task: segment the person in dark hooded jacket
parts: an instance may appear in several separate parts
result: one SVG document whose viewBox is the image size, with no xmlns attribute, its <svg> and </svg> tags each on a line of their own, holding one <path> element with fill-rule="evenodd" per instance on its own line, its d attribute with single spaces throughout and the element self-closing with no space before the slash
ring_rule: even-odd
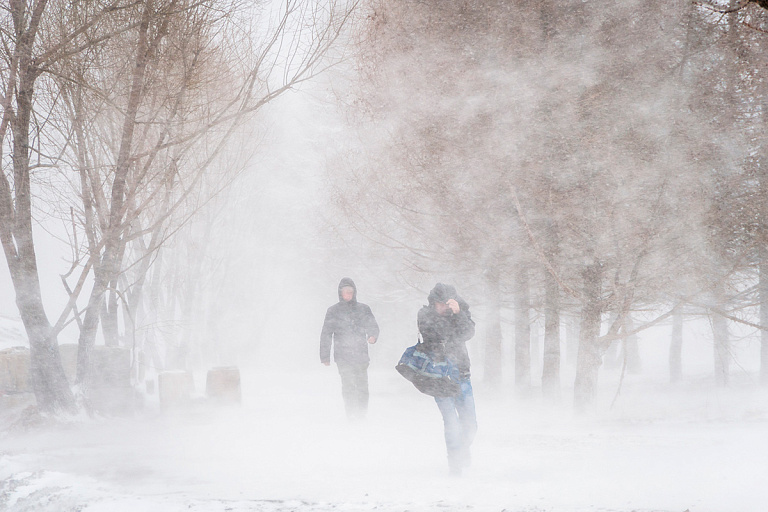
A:
<svg viewBox="0 0 768 512">
<path fill-rule="evenodd" d="M 351 278 L 343 278 L 338 285 L 339 302 L 328 308 L 321 333 L 320 342 L 320 359 L 322 364 L 330 366 L 331 346 L 341 379 L 343 397 L 347 416 L 351 419 L 363 418 L 366 414 L 369 400 L 367 369 L 369 365 L 368 345 L 376 343 L 379 335 L 379 327 L 369 306 L 357 301 L 356 287 Z"/>
<path fill-rule="evenodd" d="M 422 339 L 423 350 L 435 360 L 442 361 L 449 359 L 457 366 L 460 374 L 460 393 L 453 397 L 434 397 L 444 420 L 444 432 L 450 472 L 454 475 L 460 475 L 463 468 L 470 464 L 470 454 L 469 449 L 477 429 L 475 406 L 470 377 L 470 360 L 465 343 L 475 334 L 475 324 L 469 311 L 469 306 L 457 293 L 453 286 L 438 282 L 428 295 L 428 305 L 421 308 L 418 314 L 418 326 Z"/>
</svg>

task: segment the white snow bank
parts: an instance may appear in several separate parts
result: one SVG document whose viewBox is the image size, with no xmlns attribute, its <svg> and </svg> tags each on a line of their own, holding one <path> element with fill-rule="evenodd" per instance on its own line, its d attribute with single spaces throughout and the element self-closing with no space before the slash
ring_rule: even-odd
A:
<svg viewBox="0 0 768 512">
<path fill-rule="evenodd" d="M 577 419 L 567 410 L 544 409 L 535 399 L 524 401 L 491 395 L 480 382 L 475 383 L 479 431 L 473 450 L 473 466 L 460 478 L 448 477 L 440 416 L 433 400 L 419 394 L 393 371 L 371 371 L 371 405 L 367 421 L 349 424 L 344 417 L 336 368 L 319 367 L 305 372 L 243 372 L 243 406 L 216 409 L 200 405 L 183 412 L 161 415 L 151 401 L 143 417 L 79 420 L 51 429 L 4 435 L 0 441 L 0 510 L 160 511 L 191 510 L 203 511 L 248 510 L 276 512 L 365 511 L 435 511 L 584 512 L 588 511 L 755 512 L 765 510 L 768 494 L 764 481 L 768 447 L 768 399 L 749 384 L 723 391 L 711 388 L 705 379 L 696 385 L 650 389 L 647 382 L 627 380 L 615 408 L 608 412 L 606 396 L 598 398 L 601 412 Z"/>
</svg>

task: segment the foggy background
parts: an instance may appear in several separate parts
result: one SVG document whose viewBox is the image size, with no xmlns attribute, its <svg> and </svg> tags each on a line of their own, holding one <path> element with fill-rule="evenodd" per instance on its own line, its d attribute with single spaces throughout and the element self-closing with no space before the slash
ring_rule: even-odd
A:
<svg viewBox="0 0 768 512">
<path fill-rule="evenodd" d="M 765 160 L 766 10 L 756 3 L 628 2 L 395 2 L 375 0 L 357 5 L 310 74 L 274 96 L 315 33 L 311 31 L 265 52 L 275 67 L 257 79 L 252 109 L 231 127 L 201 136 L 178 180 L 192 191 L 160 225 L 165 238 L 152 252 L 135 319 L 118 307 L 116 337 L 111 340 L 100 323 L 93 342 L 130 349 L 132 405 L 118 413 L 90 409 L 87 385 L 71 382 L 76 414 L 46 410 L 32 389 L 4 389 L 0 444 L 0 504 L 11 510 L 184 510 L 346 510 L 759 511 L 768 497 L 760 479 L 765 469 L 768 373 Z M 436 405 L 393 371 L 403 350 L 417 341 L 416 314 L 436 282 L 452 283 L 469 305 L 478 330 L 468 343 L 479 423 L 473 466 L 460 481 L 447 479 L 442 424 Z M 39 87 L 38 110 L 62 116 L 56 130 L 40 129 L 46 164 L 32 173 L 33 230 L 43 307 L 54 324 L 68 299 L 61 277 L 72 267 L 86 268 L 88 249 L 75 146 L 61 143 L 73 122 L 47 92 L 58 90 L 54 78 Z M 370 306 L 382 331 L 371 347 L 369 419 L 353 425 L 345 418 L 337 369 L 319 364 L 319 337 L 326 309 L 338 301 L 337 286 L 343 276 L 355 280 L 358 300 Z M 247 58 L 200 71 L 178 141 L 207 107 L 229 113 L 227 101 L 250 63 Z M 8 266 L 0 268 L 0 349 L 33 345 L 22 322 Z M 214 407 L 205 399 L 206 372 L 215 367 L 238 367 L 243 388 L 240 406 Z M 114 168 L 121 108 L 87 110 L 100 137 L 83 146 L 94 154 L 105 153 L 103 169 Z M 157 376 L 164 371 L 188 371 L 195 382 L 188 407 L 168 412 L 160 407 Z M 167 112 L 148 94 L 136 124 L 145 128 L 132 157 L 143 163 Z M 140 249 L 130 244 L 119 272 L 117 304 L 127 303 L 139 280 Z M 233 35 L 274 26 L 275 10 L 253 8 L 232 17 Z M 129 237 L 165 212 L 150 186 L 148 205 L 119 236 Z M 173 90 L 172 52 L 156 64 L 146 82 Z M 82 332 L 70 311 L 56 344 L 83 345 Z M 331 2 L 302 20 L 305 28 L 352 4 Z M 120 105 L 130 82 L 115 68 L 102 79 L 121 83 L 111 100 Z M 90 273 L 76 306 L 83 320 L 94 279 Z M 4 139 L 3 170 L 11 177 L 10 136 Z M 168 151 L 157 175 L 185 159 Z M 223 36 L 221 48 L 242 49 Z M 103 225 L 92 231 L 110 240 Z M 115 173 L 103 170 L 107 186 Z"/>
</svg>

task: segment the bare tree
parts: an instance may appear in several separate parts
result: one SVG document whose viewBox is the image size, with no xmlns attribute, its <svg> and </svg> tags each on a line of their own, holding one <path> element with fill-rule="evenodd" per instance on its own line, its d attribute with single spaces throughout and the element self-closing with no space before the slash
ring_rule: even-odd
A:
<svg viewBox="0 0 768 512">
<path fill-rule="evenodd" d="M 116 342 L 119 297 L 126 306 L 127 288 L 136 293 L 157 250 L 193 213 L 201 194 L 216 194 L 232 177 L 211 173 L 232 136 L 244 120 L 279 95 L 316 75 L 338 59 L 329 53 L 355 10 L 355 2 L 308 2 L 287 0 L 278 15 L 240 3 L 190 2 L 183 0 L 149 0 L 142 2 L 94 2 L 73 6 L 50 2 L 12 2 L 3 22 L 8 79 L 4 80 L 2 139 L 5 148 L 10 126 L 14 173 L 3 172 L 0 188 L 0 233 L 33 353 L 37 399 L 43 409 L 71 408 L 73 403 L 57 357 L 55 335 L 74 315 L 81 327 L 78 360 L 78 382 L 86 381 L 90 354 L 100 320 L 110 343 Z M 83 236 L 72 238 L 75 244 L 70 301 L 52 328 L 44 312 L 37 273 L 32 235 L 30 133 L 41 142 L 35 153 L 39 165 L 61 166 L 78 172 L 71 198 L 82 198 L 75 219 Z M 37 103 L 59 114 L 55 128 L 46 123 L 31 124 Z M 93 286 L 82 319 L 76 305 L 91 275 Z M 138 272 L 132 280 L 125 279 L 128 268 Z M 139 250 L 126 251 L 131 243 Z M 48 84 L 35 90 L 35 83 Z"/>
<path fill-rule="evenodd" d="M 41 0 L 33 2 L 12 1 L 2 14 L 2 49 L 5 66 L 3 70 L 3 118 L 0 127 L 0 148 L 12 150 L 11 165 L 2 157 L 3 171 L 0 175 L 0 236 L 16 293 L 16 301 L 29 339 L 32 358 L 31 373 L 33 389 L 42 410 L 73 410 L 74 404 L 73 397 L 68 387 L 59 358 L 56 334 L 46 314 L 41 293 L 32 228 L 33 223 L 31 175 L 33 170 L 48 164 L 46 156 L 40 153 L 33 123 L 37 81 L 51 65 L 91 46 L 92 42 L 83 34 L 87 28 L 96 27 L 111 13 L 120 11 L 123 7 L 122 2 L 98 3 L 85 17 L 79 26 L 71 27 L 58 38 L 50 32 L 49 22 L 65 7 L 59 3 Z M 117 26 L 117 31 L 126 30 L 127 25 Z"/>
</svg>

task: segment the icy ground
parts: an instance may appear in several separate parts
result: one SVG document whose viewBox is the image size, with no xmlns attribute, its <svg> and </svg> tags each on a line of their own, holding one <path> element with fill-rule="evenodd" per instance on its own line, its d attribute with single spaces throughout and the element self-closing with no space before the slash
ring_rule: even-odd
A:
<svg viewBox="0 0 768 512">
<path fill-rule="evenodd" d="M 615 408 L 608 410 L 615 388 L 601 395 L 595 414 L 576 418 L 565 404 L 558 410 L 543 408 L 538 400 L 494 396 L 479 382 L 474 383 L 480 429 L 473 450 L 473 466 L 460 478 L 448 477 L 439 413 L 433 401 L 417 392 L 393 371 L 381 368 L 371 372 L 371 405 L 368 420 L 350 425 L 344 417 L 336 369 L 319 366 L 305 372 L 243 371 L 243 406 L 214 408 L 200 403 L 188 411 L 162 414 L 150 398 L 141 414 L 126 418 L 82 418 L 0 434 L 0 511 L 256 511 L 279 512 L 378 511 L 637 512 L 759 512 L 768 510 L 768 392 L 749 382 L 718 391 L 704 378 L 674 388 L 641 380 L 627 381 Z"/>
</svg>

